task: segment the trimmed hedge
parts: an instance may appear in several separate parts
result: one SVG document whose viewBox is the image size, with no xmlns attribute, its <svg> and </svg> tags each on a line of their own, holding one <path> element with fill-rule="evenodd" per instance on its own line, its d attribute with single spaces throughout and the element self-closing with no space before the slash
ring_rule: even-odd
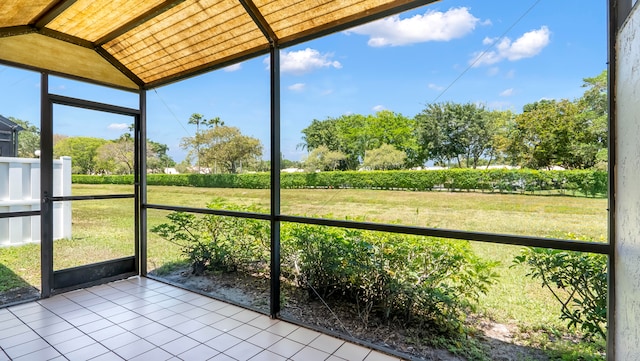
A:
<svg viewBox="0 0 640 361">
<path fill-rule="evenodd" d="M 513 170 L 503 169 L 447 169 L 445 170 L 410 171 L 344 171 L 309 173 L 281 173 L 281 189 L 318 188 L 343 188 L 429 191 L 436 190 L 497 192 L 504 193 L 533 193 L 541 191 L 554 191 L 578 193 L 588 196 L 599 196 L 606 195 L 608 190 L 608 172 L 593 170 L 575 170 L 553 171 L 522 169 Z M 270 173 L 253 173 L 251 174 L 180 174 L 176 175 L 158 174 L 148 174 L 147 185 L 184 186 L 222 188 L 268 189 L 270 185 Z M 80 184 L 133 184 L 133 175 L 108 176 L 73 175 L 72 182 Z"/>
</svg>

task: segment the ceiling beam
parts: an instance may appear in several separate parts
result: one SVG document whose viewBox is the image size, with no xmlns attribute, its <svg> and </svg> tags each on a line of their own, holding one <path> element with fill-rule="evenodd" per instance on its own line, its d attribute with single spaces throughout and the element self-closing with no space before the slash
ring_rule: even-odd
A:
<svg viewBox="0 0 640 361">
<path fill-rule="evenodd" d="M 93 43 L 84 39 L 80 38 L 61 32 L 49 29 L 50 28 L 42 28 L 37 32 L 42 35 L 46 36 L 67 42 L 73 44 L 87 48 L 93 49 Z"/>
<path fill-rule="evenodd" d="M 35 18 L 33 23 L 36 29 L 42 29 L 50 22 L 75 3 L 78 0 L 61 0 L 50 8 L 44 11 Z"/>
<path fill-rule="evenodd" d="M 114 57 L 107 51 L 101 47 L 95 47 L 95 51 L 107 61 L 135 83 L 142 88 L 144 85 L 144 81 L 137 76 L 136 74 L 131 71 L 124 65 Z"/>
<path fill-rule="evenodd" d="M 138 16 L 122 26 L 96 40 L 94 44 L 98 47 L 107 43 L 112 40 L 141 25 L 176 6 L 185 1 L 186 0 L 168 0 Z"/>
<path fill-rule="evenodd" d="M 273 46 L 277 46 L 279 40 L 277 36 L 267 21 L 255 5 L 252 0 L 239 0 L 249 15 L 264 35 Z"/>
<path fill-rule="evenodd" d="M 22 25 L 18 26 L 13 26 L 0 28 L 0 38 L 27 34 L 37 32 L 37 28 L 36 30 L 35 27 L 27 25 Z"/>
</svg>

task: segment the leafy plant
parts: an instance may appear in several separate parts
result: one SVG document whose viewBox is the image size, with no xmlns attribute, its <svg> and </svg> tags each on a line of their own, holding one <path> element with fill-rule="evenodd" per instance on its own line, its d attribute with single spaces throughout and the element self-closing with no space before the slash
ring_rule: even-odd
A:
<svg viewBox="0 0 640 361">
<path fill-rule="evenodd" d="M 472 308 L 481 293 L 485 293 L 496 277 L 492 270 L 494 264 L 480 260 L 470 249 L 468 242 L 340 228 L 288 223 L 283 223 L 281 231 L 282 275 L 289 283 L 307 289 L 311 298 L 335 299 L 351 302 L 366 327 L 372 315 L 378 315 L 384 320 L 400 320 L 428 325 L 444 335 L 460 335 L 463 329 L 464 312 Z M 201 274 L 206 271 L 253 271 L 268 273 L 269 230 L 267 222 L 243 218 L 209 215 L 199 216 L 178 212 L 167 215 L 169 222 L 154 227 L 152 231 L 167 240 L 180 246 L 182 252 L 188 259 L 194 274 Z M 251 207 L 232 207 L 217 199 L 208 208 L 256 211 Z"/>
<path fill-rule="evenodd" d="M 534 193 L 540 191 L 570 192 L 592 197 L 606 195 L 608 191 L 608 172 L 598 170 L 579 170 L 545 171 L 526 169 L 485 169 L 453 168 L 455 169 L 415 171 L 404 170 L 396 171 L 341 171 L 297 173 L 281 173 L 281 189 L 318 188 L 392 189 L 419 191 L 431 191 L 445 188 L 451 191 L 475 191 L 509 193 Z M 268 189 L 270 185 L 270 175 L 266 172 L 261 173 L 223 174 L 148 174 L 148 185 L 183 186 L 220 188 Z M 78 184 L 134 184 L 133 176 L 98 176 L 73 174 L 72 182 Z"/>
<path fill-rule="evenodd" d="M 152 228 L 151 231 L 170 242 L 179 246 L 182 252 L 190 262 L 193 274 L 200 275 L 206 270 L 223 271 L 233 271 L 260 263 L 264 264 L 268 256 L 268 244 L 269 230 L 266 222 L 251 219 L 210 215 L 198 216 L 181 212 L 174 212 L 167 215 L 168 223 L 164 223 Z M 221 200 L 217 199 L 208 204 L 208 208 L 218 209 L 224 206 L 229 209 Z M 252 207 L 230 207 L 239 210 L 251 211 L 256 209 Z"/>
<path fill-rule="evenodd" d="M 464 310 L 471 308 L 481 293 L 485 293 L 496 277 L 492 270 L 494 264 L 480 260 L 471 252 L 467 242 L 367 231 L 304 225 L 288 224 L 283 230 L 283 272 L 300 286 L 308 289 L 310 295 L 323 298 L 340 297 L 353 302 L 360 317 L 366 326 L 372 314 L 377 314 L 386 320 L 397 319 L 409 322 L 428 323 L 444 334 L 461 333 Z"/>
<path fill-rule="evenodd" d="M 607 304 L 607 259 L 605 255 L 531 247 L 522 250 L 522 254 L 514 258 L 514 264 L 522 264 L 529 267 L 528 276 L 541 282 L 542 286 L 547 288 L 558 302 L 561 308 L 561 319 L 567 321 L 569 327 L 580 328 L 588 339 L 595 337 L 606 339 Z"/>
</svg>

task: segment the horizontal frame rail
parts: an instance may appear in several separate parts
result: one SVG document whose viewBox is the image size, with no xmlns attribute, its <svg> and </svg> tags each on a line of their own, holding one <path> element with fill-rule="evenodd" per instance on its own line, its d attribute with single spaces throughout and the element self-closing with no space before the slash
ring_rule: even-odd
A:
<svg viewBox="0 0 640 361">
<path fill-rule="evenodd" d="M 285 215 L 280 215 L 275 217 L 277 221 L 355 229 L 387 232 L 444 238 L 458 240 L 463 240 L 519 246 L 548 248 L 569 251 L 575 251 L 608 255 L 613 255 L 613 246 L 608 243 L 587 242 L 561 239 L 479 232 L 432 228 L 378 223 L 349 221 Z M 271 216 L 267 214 L 222 210 L 218 210 L 203 208 L 174 206 L 151 204 L 145 204 L 144 208 L 202 214 L 206 214 L 265 220 L 271 220 Z"/>
<path fill-rule="evenodd" d="M 117 199 L 135 198 L 135 194 L 109 194 L 107 195 L 96 195 L 74 196 L 64 196 L 50 197 L 50 201 L 71 201 L 94 200 Z"/>
<path fill-rule="evenodd" d="M 467 231 L 432 228 L 363 222 L 348 221 L 302 217 L 296 216 L 283 216 L 278 217 L 280 221 L 298 223 L 366 230 L 388 232 L 462 240 L 475 241 L 508 245 L 548 248 L 570 251 L 576 251 L 610 255 L 612 251 L 612 246 L 607 243 L 600 243 L 548 238 L 491 233 Z"/>
<path fill-rule="evenodd" d="M 69 97 L 53 94 L 49 94 L 49 101 L 55 104 L 69 106 L 91 110 L 100 111 L 129 116 L 139 116 L 141 112 L 137 109 L 124 107 L 103 103 Z"/>
<path fill-rule="evenodd" d="M 32 211 L 12 212 L 0 213 L 0 219 L 5 218 L 25 217 L 34 216 L 38 216 L 42 215 L 40 210 L 35 210 L 37 211 Z"/>
<path fill-rule="evenodd" d="M 188 207 L 175 206 L 152 204 L 146 204 L 142 206 L 147 209 L 165 210 L 170 211 L 183 212 L 201 214 L 205 214 L 223 216 L 228 216 L 233 217 L 254 219 L 263 220 L 271 220 L 271 216 L 269 214 L 265 214 L 248 212 L 221 210 L 204 208 Z"/>
</svg>

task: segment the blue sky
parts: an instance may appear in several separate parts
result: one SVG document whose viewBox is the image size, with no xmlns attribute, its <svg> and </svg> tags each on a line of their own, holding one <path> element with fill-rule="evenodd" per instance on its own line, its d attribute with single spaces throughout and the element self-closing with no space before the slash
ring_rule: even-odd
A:
<svg viewBox="0 0 640 361">
<path fill-rule="evenodd" d="M 353 113 L 368 114 L 384 109 L 412 117 L 433 101 L 476 102 L 493 109 L 508 109 L 519 113 L 524 104 L 546 98 L 578 98 L 582 93 L 582 78 L 596 76 L 607 67 L 606 0 L 449 1 L 445 0 L 392 17 L 281 50 L 282 151 L 287 159 L 299 160 L 307 153 L 296 147 L 301 141 L 301 131 L 313 120 Z M 169 145 L 171 156 L 179 162 L 186 154 L 179 146 L 181 138 L 192 135 L 195 129 L 186 122 L 192 113 L 201 113 L 207 118 L 219 116 L 227 125 L 239 127 L 243 133 L 259 138 L 265 146 L 264 157 L 268 158 L 269 118 L 269 82 L 268 57 L 262 56 L 224 69 L 149 91 L 148 96 L 149 138 Z M 0 114 L 27 120 L 39 126 L 39 74 L 0 65 Z M 128 118 L 58 107 L 54 111 L 54 132 L 61 134 L 117 138 L 132 121 Z M 60 78 L 51 78 L 50 92 L 137 108 L 137 97 L 131 94 Z"/>
</svg>

